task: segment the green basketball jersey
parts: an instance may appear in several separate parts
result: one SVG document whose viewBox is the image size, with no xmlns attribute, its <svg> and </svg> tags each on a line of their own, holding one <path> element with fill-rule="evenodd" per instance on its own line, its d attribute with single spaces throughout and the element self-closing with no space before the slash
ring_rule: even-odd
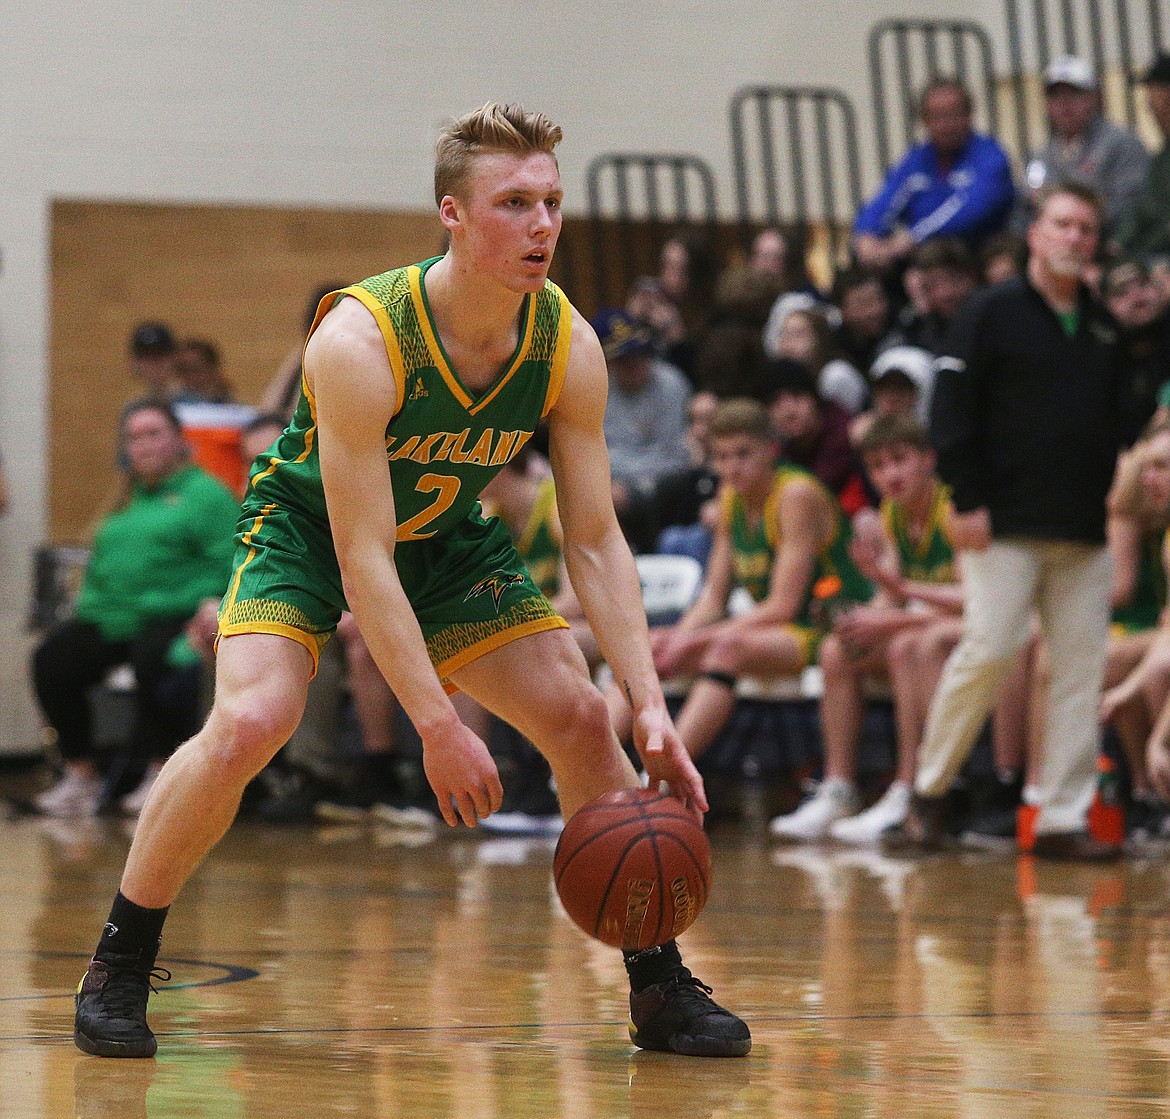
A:
<svg viewBox="0 0 1170 1119">
<path fill-rule="evenodd" d="M 553 597 L 559 592 L 559 579 L 562 550 L 554 524 L 556 505 L 554 481 L 550 478 L 541 482 L 528 522 L 516 542 L 517 550 L 536 584 L 547 597 Z"/>
<path fill-rule="evenodd" d="M 1114 610 L 1112 616 L 1112 623 L 1124 632 L 1137 632 L 1154 628 L 1167 601 L 1167 587 L 1163 559 L 1165 532 L 1159 529 L 1144 531 L 1141 537 L 1137 579 L 1132 598 L 1128 603 Z"/>
<path fill-rule="evenodd" d="M 905 509 L 901 504 L 883 500 L 880 511 L 885 531 L 896 547 L 902 576 L 911 581 L 929 583 L 945 584 L 957 582 L 954 551 L 946 527 L 946 520 L 951 504 L 949 487 L 936 482 L 929 513 L 918 541 L 912 541 Z"/>
<path fill-rule="evenodd" d="M 400 544 L 425 540 L 448 532 L 478 512 L 478 494 L 496 472 L 523 447 L 557 399 L 567 367 L 571 326 L 571 305 L 553 283 L 523 298 L 516 351 L 491 386 L 477 396 L 464 387 L 445 354 L 426 296 L 424 274 L 440 257 L 390 271 L 328 295 L 321 303 L 311 332 L 341 297 L 356 297 L 373 315 L 381 331 L 397 389 L 398 407 L 385 432 Z M 306 384 L 291 424 L 269 453 L 262 455 L 252 469 L 245 506 L 261 508 L 271 503 L 328 521 L 318 459 L 316 403 Z"/>
<path fill-rule="evenodd" d="M 814 624 L 811 611 L 813 586 L 821 577 L 836 576 L 841 580 L 841 597 L 862 603 L 872 596 L 872 589 L 847 554 L 852 531 L 848 520 L 831 494 L 812 474 L 799 467 L 787 464 L 778 467 L 759 521 L 752 520 L 740 495 L 731 489 L 724 490 L 722 516 L 730 534 L 735 583 L 746 589 L 755 602 L 760 602 L 767 596 L 772 569 L 779 546 L 777 508 L 784 489 L 796 478 L 810 482 L 823 493 L 833 509 L 836 523 L 832 536 L 818 554 L 805 592 L 803 606 L 794 621 L 803 624 Z"/>
</svg>

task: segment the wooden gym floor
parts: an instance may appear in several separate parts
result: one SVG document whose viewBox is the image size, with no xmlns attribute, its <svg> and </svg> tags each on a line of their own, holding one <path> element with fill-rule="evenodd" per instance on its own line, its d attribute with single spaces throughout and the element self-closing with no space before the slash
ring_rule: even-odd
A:
<svg viewBox="0 0 1170 1119">
<path fill-rule="evenodd" d="M 150 1003 L 161 1046 L 156 1061 L 112 1061 L 83 1056 L 71 1044 L 72 992 L 108 908 L 128 844 L 125 825 L 109 819 L 76 823 L 25 819 L 0 823 L 0 1117 L 102 1119 L 333 1116 L 486 1119 L 697 1119 L 709 1117 L 1144 1117 L 1170 1114 L 1170 926 L 1164 853 L 1104 869 L 1037 864 L 1003 855 L 964 855 L 898 863 L 872 853 L 773 847 L 755 830 L 716 831 L 714 898 L 683 944 L 690 966 L 752 1024 L 756 1047 L 745 1061 L 705 1061 L 634 1052 L 626 1036 L 626 985 L 618 953 L 587 941 L 559 912 L 550 888 L 551 843 L 453 833 L 419 844 L 403 833 L 369 828 L 283 830 L 238 824 L 189 885 L 168 922 L 162 958 L 175 977 Z"/>
</svg>

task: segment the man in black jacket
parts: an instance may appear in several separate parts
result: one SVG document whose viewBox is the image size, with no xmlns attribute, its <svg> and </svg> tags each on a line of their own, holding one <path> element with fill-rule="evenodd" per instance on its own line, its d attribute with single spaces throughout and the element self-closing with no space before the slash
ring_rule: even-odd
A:
<svg viewBox="0 0 1170 1119">
<path fill-rule="evenodd" d="M 952 540 L 961 557 L 965 595 L 964 637 L 946 664 L 921 748 L 912 815 L 890 846 L 933 847 L 943 842 L 943 800 L 994 703 L 997 684 L 1028 639 L 1033 610 L 1039 613 L 1053 666 L 1041 770 L 1035 854 L 1054 858 L 1099 859 L 1119 853 L 1087 835 L 1085 819 L 1094 792 L 1098 737 L 1097 713 L 1109 619 L 1110 565 L 1105 543 L 1106 500 L 1118 451 L 1123 387 L 1116 323 L 1080 280 L 1097 249 L 1101 218 L 1100 198 L 1087 186 L 1061 185 L 1042 193 L 1028 238 L 1031 255 L 1026 274 L 974 295 L 957 316 L 940 359 L 932 413 L 932 434 L 939 453 L 938 473 L 953 489 Z"/>
</svg>

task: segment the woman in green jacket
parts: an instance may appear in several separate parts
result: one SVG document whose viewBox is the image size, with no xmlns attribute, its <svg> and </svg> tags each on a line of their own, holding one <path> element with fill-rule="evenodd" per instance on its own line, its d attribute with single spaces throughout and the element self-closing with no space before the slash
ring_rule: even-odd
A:
<svg viewBox="0 0 1170 1119">
<path fill-rule="evenodd" d="M 52 816 L 91 816 L 102 807 L 103 784 L 96 761 L 88 693 L 116 665 L 129 663 L 134 669 L 136 708 L 131 744 L 136 757 L 146 765 L 146 783 L 177 744 L 197 730 L 197 659 L 182 640 L 184 626 L 205 598 L 222 594 L 229 576 L 238 501 L 222 484 L 191 462 L 179 421 L 167 405 L 143 399 L 126 407 L 119 421 L 120 462 L 127 475 L 126 491 L 117 508 L 99 523 L 73 617 L 49 633 L 33 655 L 33 683 L 44 714 L 55 732 L 65 768 L 59 782 L 33 799 L 36 810 Z"/>
</svg>

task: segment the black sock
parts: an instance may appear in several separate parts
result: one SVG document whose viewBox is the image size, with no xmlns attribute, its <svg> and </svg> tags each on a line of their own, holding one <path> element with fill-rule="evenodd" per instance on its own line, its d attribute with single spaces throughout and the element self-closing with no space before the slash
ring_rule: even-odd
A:
<svg viewBox="0 0 1170 1119">
<path fill-rule="evenodd" d="M 636 994 L 648 987 L 671 978 L 683 964 L 676 942 L 672 940 L 660 946 L 635 952 L 623 952 L 624 962 L 630 981 L 632 991 Z"/>
<path fill-rule="evenodd" d="M 170 907 L 144 908 L 130 901 L 119 891 L 115 897 L 108 921 L 104 927 L 96 954 L 137 954 L 143 962 L 153 962 L 161 942 L 161 931 Z"/>
</svg>

